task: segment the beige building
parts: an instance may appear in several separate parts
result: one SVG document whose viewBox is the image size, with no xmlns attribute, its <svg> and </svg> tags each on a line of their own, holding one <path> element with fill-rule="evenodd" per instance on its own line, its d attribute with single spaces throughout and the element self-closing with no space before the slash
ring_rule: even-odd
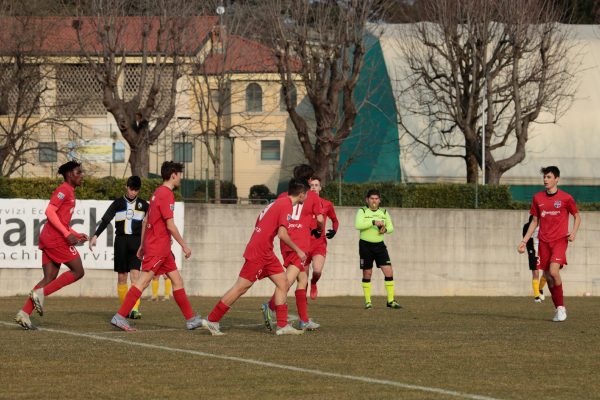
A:
<svg viewBox="0 0 600 400">
<path fill-rule="evenodd" d="M 198 17 L 196 23 L 201 24 L 194 53 L 185 55 L 184 73 L 177 83 L 178 95 L 175 116 L 156 142 L 150 146 L 150 174 L 158 174 L 162 161 L 171 160 L 185 162 L 185 178 L 197 180 L 214 177 L 214 164 L 209 154 L 214 149 L 215 137 L 213 128 L 219 123 L 222 132 L 220 157 L 221 179 L 231 181 L 236 185 L 239 197 L 246 198 L 252 185 L 265 184 L 275 193 L 279 184 L 288 178 L 294 165 L 304 160 L 295 132 L 281 99 L 281 87 L 272 50 L 254 41 L 235 36 L 227 36 L 215 17 Z M 53 27 L 48 34 L 51 38 L 41 51 L 44 56 L 33 64 L 43 72 L 40 82 L 44 89 L 39 106 L 34 115 L 41 123 L 32 130 L 35 149 L 26 155 L 28 163 L 10 176 L 55 176 L 57 167 L 68 158 L 75 158 L 83 162 L 88 175 L 99 177 L 106 176 L 125 177 L 131 174 L 128 144 L 121 135 L 113 117 L 102 104 L 102 88 L 76 44 L 73 17 L 51 18 Z M 135 93 L 139 84 L 139 55 L 133 50 L 126 58 L 127 67 L 117 83 L 121 95 L 126 100 Z M 219 106 L 225 111 L 219 119 L 215 116 L 214 103 L 205 113 L 201 103 L 207 100 L 219 103 L 213 87 L 219 80 L 227 82 L 227 96 L 221 99 Z M 300 87 L 296 96 L 300 112 L 311 114 Z M 0 101 L 0 120 L 5 125 L 11 122 L 10 107 L 3 109 Z M 10 102 L 8 89 L 0 92 L 5 104 Z M 11 62 L 11 57 L 4 57 L 4 66 Z M 166 81 L 160 85 L 166 89 L 172 82 Z M 5 31 L 2 38 L 8 40 Z"/>
</svg>

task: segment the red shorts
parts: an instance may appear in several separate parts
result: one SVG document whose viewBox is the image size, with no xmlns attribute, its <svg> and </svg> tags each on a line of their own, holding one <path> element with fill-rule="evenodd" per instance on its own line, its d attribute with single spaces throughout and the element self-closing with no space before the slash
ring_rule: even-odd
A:
<svg viewBox="0 0 600 400">
<path fill-rule="evenodd" d="M 65 243 L 47 247 L 41 248 L 42 254 L 42 265 L 46 265 L 50 263 L 61 264 L 66 263 L 79 257 L 80 256 L 75 246 L 70 246 Z"/>
<path fill-rule="evenodd" d="M 297 267 L 300 271 L 300 272 L 304 272 L 306 270 L 305 267 L 300 258 L 296 252 L 290 249 L 284 249 L 286 250 L 282 250 L 282 256 L 284 260 L 282 265 L 286 268 L 291 265 L 293 265 Z M 307 262 L 306 265 L 310 265 Z"/>
<path fill-rule="evenodd" d="M 156 276 L 161 275 L 177 270 L 177 268 L 173 254 L 169 252 L 169 255 L 164 257 L 154 256 L 144 256 L 142 261 L 141 268 L 142 271 L 152 271 Z"/>
<path fill-rule="evenodd" d="M 258 261 L 245 259 L 246 260 L 239 274 L 239 276 L 252 282 L 280 273 L 284 273 L 285 271 L 278 258 L 273 254 L 269 258 Z"/>
<path fill-rule="evenodd" d="M 310 265 L 314 256 L 316 255 L 320 255 L 324 257 L 326 257 L 327 251 L 327 241 L 316 240 L 311 242 L 311 247 L 309 253 L 307 254 L 307 258 L 305 262 L 305 265 Z"/>
<path fill-rule="evenodd" d="M 568 240 L 566 237 L 552 242 L 544 242 L 540 240 L 538 249 L 539 261 L 537 267 L 538 270 L 548 270 L 551 263 L 558 263 L 562 266 L 567 264 L 566 253 L 568 245 Z"/>
</svg>

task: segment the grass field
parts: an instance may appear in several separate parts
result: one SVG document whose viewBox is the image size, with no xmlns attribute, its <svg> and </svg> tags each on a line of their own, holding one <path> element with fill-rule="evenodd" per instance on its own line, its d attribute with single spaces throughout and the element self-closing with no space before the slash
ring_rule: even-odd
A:
<svg viewBox="0 0 600 400">
<path fill-rule="evenodd" d="M 117 307 L 117 300 L 102 298 L 47 298 L 44 319 L 32 318 L 42 328 L 37 331 L 23 331 L 12 320 L 25 299 L 11 297 L 0 300 L 0 398 L 89 399 L 341 399 L 600 399 L 600 298 L 567 298 L 568 320 L 563 323 L 552 323 L 553 309 L 550 300 L 538 306 L 529 298 L 463 297 L 400 298 L 403 310 L 387 310 L 384 298 L 375 298 L 373 310 L 362 310 L 362 299 L 350 297 L 322 298 L 309 304 L 312 316 L 323 325 L 321 330 L 296 337 L 278 337 L 267 333 L 261 323 L 260 298 L 241 298 L 221 323 L 226 336 L 212 337 L 205 330 L 185 331 L 183 319 L 174 302 L 142 302 L 143 319 L 136 322 L 138 333 L 119 332 L 108 324 Z M 216 298 L 192 298 L 192 305 L 204 316 L 216 302 Z"/>
</svg>

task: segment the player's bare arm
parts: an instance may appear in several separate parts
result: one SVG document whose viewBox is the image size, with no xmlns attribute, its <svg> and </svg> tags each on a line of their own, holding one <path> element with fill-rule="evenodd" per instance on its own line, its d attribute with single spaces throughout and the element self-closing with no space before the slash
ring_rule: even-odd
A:
<svg viewBox="0 0 600 400">
<path fill-rule="evenodd" d="M 183 251 L 186 259 L 190 257 L 191 255 L 191 249 L 187 246 L 179 232 L 173 220 L 173 218 L 168 218 L 170 219 L 166 220 L 166 225 L 167 229 L 171 234 L 174 239 L 179 243 L 182 248 Z"/>
<path fill-rule="evenodd" d="M 143 255 L 144 253 L 143 249 L 144 243 L 145 234 L 147 223 L 148 216 L 147 213 L 142 222 L 141 234 L 140 245 L 136 253 L 136 257 L 141 260 L 143 259 Z"/>
<path fill-rule="evenodd" d="M 293 250 L 297 253 L 303 263 L 306 259 L 306 254 L 293 242 L 289 236 L 288 232 L 286 228 L 282 226 L 281 225 L 278 229 L 278 236 L 281 241 L 282 241 Z"/>
<path fill-rule="evenodd" d="M 579 213 L 576 213 L 574 216 L 574 223 L 573 230 L 569 233 L 568 240 L 570 241 L 574 241 L 578 230 L 580 226 L 581 222 L 581 218 Z"/>
<path fill-rule="evenodd" d="M 538 217 L 534 216 L 525 235 L 520 243 L 518 247 L 518 251 L 521 255 L 522 254 L 524 253 L 526 249 L 526 245 L 527 241 L 531 238 L 538 224 Z"/>
</svg>

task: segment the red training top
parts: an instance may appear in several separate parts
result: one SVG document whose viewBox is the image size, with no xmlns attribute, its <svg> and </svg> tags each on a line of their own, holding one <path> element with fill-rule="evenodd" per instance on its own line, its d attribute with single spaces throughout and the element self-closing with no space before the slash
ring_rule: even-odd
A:
<svg viewBox="0 0 600 400">
<path fill-rule="evenodd" d="M 278 198 L 276 201 L 266 206 L 259 215 L 256 221 L 254 231 L 247 245 L 243 255 L 246 260 L 259 261 L 268 259 L 273 253 L 273 240 L 277 233 L 280 226 L 288 227 L 288 224 L 291 219 L 292 209 L 292 201 L 288 196 Z"/>
<path fill-rule="evenodd" d="M 289 235 L 292 240 L 302 251 L 307 252 L 310 250 L 311 226 L 313 219 L 318 215 L 323 213 L 320 206 L 320 197 L 315 193 L 311 191 L 308 191 L 305 199 L 302 204 L 298 203 L 293 207 L 293 211 L 291 216 L 291 220 L 288 226 Z M 285 243 L 281 242 L 280 245 L 282 253 L 292 250 Z M 287 192 L 280 194 L 279 198 L 287 196 Z"/>
<path fill-rule="evenodd" d="M 530 214 L 539 219 L 539 228 L 538 237 L 540 241 L 548 242 L 552 242 L 568 236 L 569 232 L 569 214 L 576 215 L 578 211 L 576 204 L 571 195 L 559 189 L 557 192 L 551 195 L 544 191 L 537 193 L 533 199 Z"/>
<path fill-rule="evenodd" d="M 69 230 L 71 218 L 75 208 L 75 188 L 66 182 L 64 182 L 52 193 L 49 204 L 57 207 L 56 213 L 61 223 Z M 44 226 L 39 237 L 39 248 L 50 247 L 61 245 L 68 244 L 63 234 L 48 221 Z"/>
<path fill-rule="evenodd" d="M 171 252 L 171 235 L 167 228 L 166 221 L 173 218 L 173 214 L 175 205 L 175 200 L 173 192 L 167 187 L 162 185 L 155 190 L 149 203 L 146 228 L 144 239 L 144 255 L 150 256 L 165 257 Z"/>
<path fill-rule="evenodd" d="M 335 213 L 333 203 L 326 199 L 320 198 L 320 205 L 324 218 L 323 233 L 319 239 L 317 239 L 313 236 L 311 236 L 311 242 L 316 242 L 318 241 L 326 243 L 326 239 L 325 235 L 328 216 L 332 222 L 332 229 L 337 232 L 339 227 L 339 222 Z M 317 224 L 316 217 L 313 218 L 311 225 L 311 230 L 317 228 Z"/>
</svg>

